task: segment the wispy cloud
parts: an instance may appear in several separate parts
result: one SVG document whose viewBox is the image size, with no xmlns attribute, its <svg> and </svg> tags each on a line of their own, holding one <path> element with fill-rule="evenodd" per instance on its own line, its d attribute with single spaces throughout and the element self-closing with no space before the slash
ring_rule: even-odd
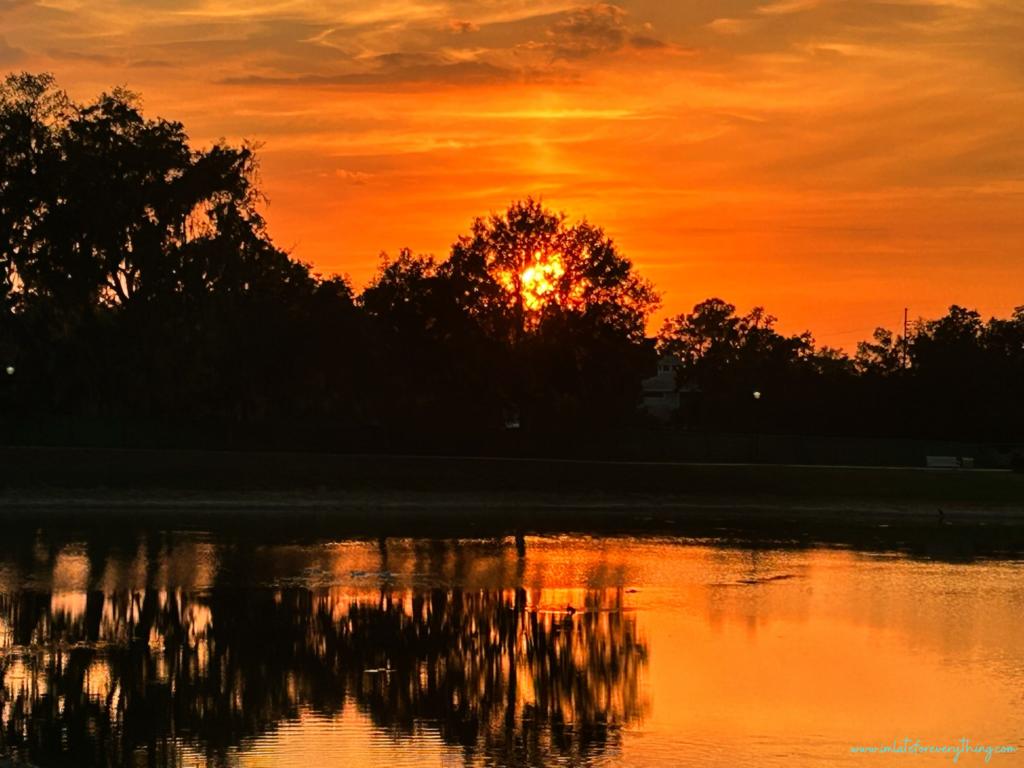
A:
<svg viewBox="0 0 1024 768">
<path fill-rule="evenodd" d="M 328 75 L 310 74 L 291 77 L 272 77 L 255 75 L 225 78 L 222 82 L 227 85 L 332 86 L 377 87 L 408 84 L 490 84 L 505 80 L 517 78 L 516 74 L 487 63 L 478 61 L 449 61 L 425 55 L 407 56 L 400 54 L 386 54 L 371 60 L 363 71 Z"/>
<path fill-rule="evenodd" d="M 335 171 L 335 175 L 346 182 L 357 185 L 363 185 L 373 178 L 373 174 L 363 172 L 344 169 L 339 169 Z"/>
<path fill-rule="evenodd" d="M 0 66 L 8 66 L 17 64 L 25 59 L 25 53 L 22 49 L 9 45 L 5 38 L 0 35 Z"/>
</svg>

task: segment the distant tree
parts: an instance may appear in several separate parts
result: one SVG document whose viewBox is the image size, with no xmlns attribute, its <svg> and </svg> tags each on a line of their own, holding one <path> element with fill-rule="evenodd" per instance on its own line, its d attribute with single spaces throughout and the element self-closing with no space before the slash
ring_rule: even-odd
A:
<svg viewBox="0 0 1024 768">
<path fill-rule="evenodd" d="M 915 432 L 958 436 L 962 439 L 978 439 L 986 435 L 1005 440 L 1019 440 L 1024 431 L 1024 410 L 1020 395 L 1024 369 L 1020 362 L 1024 354 L 1021 314 L 1017 311 L 1009 321 L 991 320 L 986 324 L 978 312 L 954 304 L 943 318 L 919 321 L 909 347 L 917 412 L 923 414 L 913 428 Z"/>
<path fill-rule="evenodd" d="M 451 282 L 457 301 L 491 333 L 514 342 L 539 329 L 547 318 L 568 313 L 593 318 L 596 324 L 610 328 L 636 342 L 644 339 L 646 322 L 660 300 L 651 283 L 634 272 L 632 263 L 619 253 L 611 239 L 599 228 L 585 221 L 569 226 L 564 213 L 555 213 L 529 198 L 512 204 L 505 213 L 474 220 L 470 234 L 462 237 L 454 244 L 450 258 L 439 269 Z"/>
<path fill-rule="evenodd" d="M 104 413 L 213 414 L 238 418 L 260 418 L 310 412 L 309 392 L 319 391 L 323 406 L 337 412 L 339 392 L 354 398 L 352 377 L 336 371 L 329 379 L 342 390 L 324 391 L 327 379 L 307 364 L 310 338 L 330 338 L 340 351 L 355 352 L 353 329 L 359 323 L 350 286 L 339 278 L 322 279 L 271 243 L 258 207 L 262 201 L 254 146 L 217 144 L 207 150 L 192 149 L 181 123 L 143 117 L 139 96 L 119 88 L 87 104 L 76 104 L 57 88 L 52 75 L 10 75 L 0 86 L 0 262 L 6 311 L 0 327 L 0 345 L 14 349 L 25 363 L 17 380 L 34 408 Z M 345 329 L 337 338 L 315 326 L 323 321 Z"/>
<path fill-rule="evenodd" d="M 378 271 L 358 299 L 382 338 L 390 361 L 376 382 L 377 389 L 384 395 L 389 406 L 380 418 L 403 431 L 440 433 L 500 423 L 502 412 L 501 371 L 505 362 L 498 344 L 486 336 L 475 317 L 469 314 L 453 294 L 448 278 L 440 274 L 439 265 L 432 256 L 414 254 L 408 249 L 402 249 L 394 260 L 383 253 Z"/>
<path fill-rule="evenodd" d="M 777 318 L 766 313 L 762 307 L 755 307 L 747 316 L 737 316 L 733 305 L 718 299 L 709 299 L 696 305 L 693 311 L 666 320 L 657 338 L 660 353 L 678 355 L 683 363 L 682 376 L 694 379 L 742 376 L 747 379 L 769 369 L 811 359 L 814 348 L 809 332 L 795 336 L 783 336 L 774 329 Z"/>
<path fill-rule="evenodd" d="M 512 204 L 506 212 L 474 221 L 469 235 L 458 238 L 448 259 L 442 262 L 404 250 L 394 260 L 385 257 L 375 278 L 360 297 L 361 304 L 377 320 L 396 334 L 394 343 L 424 377 L 417 380 L 419 399 L 434 404 L 434 414 L 451 413 L 437 406 L 447 399 L 450 407 L 463 412 L 474 411 L 484 423 L 496 424 L 513 417 L 533 426 L 592 425 L 636 417 L 640 382 L 652 362 L 652 349 L 645 337 L 646 322 L 659 297 L 601 230 L 585 221 L 569 226 L 565 215 L 551 212 L 530 198 Z"/>
<path fill-rule="evenodd" d="M 979 312 L 952 305 L 947 315 L 937 320 L 920 322 L 912 342 L 911 351 L 915 367 L 924 371 L 957 369 L 976 364 L 983 350 L 982 339 L 984 325 Z"/>
<path fill-rule="evenodd" d="M 990 319 L 982 332 L 982 344 L 995 355 L 1005 358 L 1007 362 L 1018 367 L 1024 366 L 1024 305 L 1015 309 L 1010 318 L 1005 320 L 994 318 Z"/>
<path fill-rule="evenodd" d="M 808 354 L 807 359 L 814 371 L 822 376 L 839 377 L 853 375 L 856 371 L 856 365 L 842 349 L 825 346 L 820 348 L 815 348 Z"/>
<path fill-rule="evenodd" d="M 873 342 L 863 341 L 858 343 L 854 361 L 857 371 L 863 374 L 890 375 L 899 371 L 906 367 L 907 342 L 903 337 L 895 336 L 892 331 L 879 326 L 873 333 Z"/>
<path fill-rule="evenodd" d="M 89 311 L 101 302 L 114 305 L 175 295 L 191 300 L 213 291 L 243 292 L 271 283 L 309 282 L 308 270 L 271 246 L 256 204 L 261 201 L 253 146 L 216 145 L 208 150 L 191 150 L 181 123 L 144 119 L 138 95 L 119 88 L 88 105 L 75 104 L 56 88 L 52 75 L 10 75 L 0 89 L 0 252 L 8 289 L 21 303 L 47 302 L 63 311 Z"/>
<path fill-rule="evenodd" d="M 658 349 L 661 354 L 673 354 L 679 357 L 687 369 L 692 369 L 702 360 L 713 359 L 725 361 L 731 359 L 740 345 L 741 331 L 741 319 L 735 315 L 736 306 L 713 297 L 697 304 L 691 313 L 680 314 L 665 321 L 658 336 Z"/>
<path fill-rule="evenodd" d="M 73 112 L 71 103 L 64 93 L 55 89 L 52 75 L 9 75 L 0 85 L 0 265 L 2 269 L 4 301 L 10 304 L 24 287 L 16 265 L 34 258 L 36 234 L 41 218 L 47 214 L 46 187 L 54 182 L 51 165 L 54 159 L 56 134 L 65 127 Z"/>
<path fill-rule="evenodd" d="M 650 282 L 640 276 L 603 230 L 585 221 L 570 225 L 565 214 L 549 211 L 538 201 L 531 198 L 513 203 L 504 213 L 476 219 L 469 235 L 458 238 L 447 261 L 438 268 L 456 301 L 477 321 L 488 336 L 507 346 L 508 361 L 500 390 L 506 393 L 507 408 L 529 426 L 575 425 L 605 426 L 635 417 L 641 380 L 653 363 L 653 349 L 646 339 L 646 323 L 661 299 Z"/>
<path fill-rule="evenodd" d="M 360 302 L 372 316 L 400 323 L 407 318 L 418 317 L 429 325 L 431 308 L 426 305 L 434 294 L 431 286 L 437 279 L 437 265 L 435 259 L 428 255 L 415 255 L 407 248 L 403 248 L 396 259 L 392 259 L 385 254 L 381 254 L 381 263 L 377 273 L 360 297 Z"/>
</svg>

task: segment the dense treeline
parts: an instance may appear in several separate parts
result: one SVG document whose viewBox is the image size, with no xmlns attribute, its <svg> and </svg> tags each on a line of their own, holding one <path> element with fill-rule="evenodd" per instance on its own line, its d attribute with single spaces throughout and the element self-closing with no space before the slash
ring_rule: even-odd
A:
<svg viewBox="0 0 1024 768">
<path fill-rule="evenodd" d="M 376 277 L 359 293 L 342 277 L 322 277 L 274 246 L 266 232 L 254 145 L 191 148 L 182 124 L 144 117 L 137 94 L 117 89 L 86 105 L 73 102 L 45 75 L 10 75 L 0 87 L 0 362 L 17 373 L 2 377 L 4 411 L 88 415 L 104 418 L 316 421 L 419 434 L 499 428 L 512 421 L 527 427 L 616 429 L 654 426 L 640 408 L 642 379 L 654 373 L 658 353 L 681 357 L 680 385 L 687 391 L 676 427 L 749 430 L 752 414 L 773 431 L 1011 439 L 1024 434 L 1024 308 L 1008 320 L 989 320 L 955 306 L 939 321 L 918 323 L 908 340 L 881 330 L 852 357 L 815 345 L 809 333 L 785 338 L 762 309 L 743 317 L 717 298 L 667 322 L 656 341 L 644 333 L 660 296 L 599 228 L 585 221 L 573 224 L 530 198 L 475 222 L 443 261 L 407 251 L 383 259 Z M 752 389 L 765 392 L 753 414 Z"/>
<path fill-rule="evenodd" d="M 666 322 L 657 338 L 660 352 L 680 357 L 683 404 L 676 417 L 686 428 L 748 431 L 753 423 L 770 432 L 1017 441 L 1024 439 L 1024 307 L 1018 307 L 1010 319 L 984 322 L 978 313 L 955 305 L 940 320 L 916 320 L 905 338 L 883 328 L 876 329 L 871 341 L 860 342 L 854 357 L 827 347 L 816 348 L 810 332 L 786 337 L 774 330 L 776 319 L 757 307 L 747 316 L 738 316 L 734 306 L 713 298 Z"/>
</svg>

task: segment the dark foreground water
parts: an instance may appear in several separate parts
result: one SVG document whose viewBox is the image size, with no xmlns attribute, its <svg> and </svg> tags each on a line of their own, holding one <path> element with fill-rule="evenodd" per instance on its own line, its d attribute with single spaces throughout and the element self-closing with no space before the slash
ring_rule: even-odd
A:
<svg viewBox="0 0 1024 768">
<path fill-rule="evenodd" d="M 953 754 L 851 754 L 851 748 L 887 745 L 1021 747 L 1024 737 L 1024 562 L 1010 555 L 929 548 L 935 532 L 926 530 L 872 547 L 861 531 L 855 545 L 807 538 L 751 543 L 736 537 L 529 535 L 518 551 L 514 539 L 345 539 L 308 534 L 178 531 L 149 521 L 144 530 L 97 530 L 89 535 L 48 528 L 0 533 L 0 753 L 41 766 L 698 766 L 953 765 Z M 1021 765 L 1023 752 L 990 755 L 989 765 Z M 967 752 L 955 764 L 983 765 L 985 755 Z"/>
</svg>

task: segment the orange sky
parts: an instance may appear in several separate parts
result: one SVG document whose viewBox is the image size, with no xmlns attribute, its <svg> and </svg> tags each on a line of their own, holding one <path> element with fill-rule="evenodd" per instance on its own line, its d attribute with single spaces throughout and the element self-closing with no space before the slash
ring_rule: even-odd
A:
<svg viewBox="0 0 1024 768">
<path fill-rule="evenodd" d="M 715 295 L 748 310 L 756 301 L 781 318 L 783 331 L 812 330 L 820 343 L 850 348 L 879 324 L 898 325 L 906 305 L 912 316 L 935 316 L 954 302 L 1004 317 L 1024 301 L 1024 141 L 1024 6 L 1014 0 L 782 0 L 648 1 L 584 5 L 546 0 L 228 0 L 0 0 L 0 70 L 52 71 L 73 97 L 84 101 L 119 83 L 143 93 L 148 114 L 183 121 L 197 146 L 223 138 L 260 140 L 271 235 L 322 272 L 347 272 L 359 286 L 373 274 L 379 252 L 406 247 L 442 255 L 473 218 L 529 194 L 603 226 L 665 295 L 661 318 Z"/>
</svg>

